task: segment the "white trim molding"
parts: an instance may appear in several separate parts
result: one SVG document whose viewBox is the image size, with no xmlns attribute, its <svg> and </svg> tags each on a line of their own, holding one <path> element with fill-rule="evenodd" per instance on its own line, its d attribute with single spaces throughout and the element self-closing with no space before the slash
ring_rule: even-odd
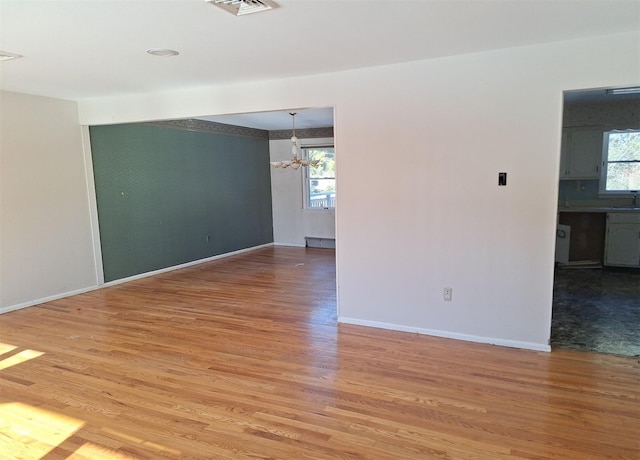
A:
<svg viewBox="0 0 640 460">
<path fill-rule="evenodd" d="M 297 243 L 281 242 L 277 242 L 273 243 L 274 246 L 285 247 L 290 247 L 305 248 L 306 246 L 307 245 L 303 243 L 301 244 Z"/>
<path fill-rule="evenodd" d="M 356 319 L 357 318 L 338 317 L 338 323 L 349 324 L 406 332 L 465 341 L 495 345 L 537 351 L 548 352 L 552 351 L 550 345 L 541 344 L 529 342 L 516 341 L 469 335 L 444 331 L 427 329 L 381 322 Z"/>
<path fill-rule="evenodd" d="M 273 246 L 273 243 L 267 243 L 262 245 L 256 246 L 197 260 L 178 265 L 128 277 L 101 284 L 50 296 L 0 308 L 0 314 L 2 314 L 28 307 L 34 306 L 64 298 L 100 289 L 125 283 L 131 281 L 140 279 L 180 269 L 185 268 L 219 259 L 241 254 L 263 248 Z"/>
</svg>

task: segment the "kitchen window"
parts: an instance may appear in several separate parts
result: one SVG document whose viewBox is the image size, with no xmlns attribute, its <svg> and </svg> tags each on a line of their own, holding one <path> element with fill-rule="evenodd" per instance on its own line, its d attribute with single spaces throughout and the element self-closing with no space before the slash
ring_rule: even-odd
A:
<svg viewBox="0 0 640 460">
<path fill-rule="evenodd" d="M 335 151 L 334 146 L 310 146 L 302 148 L 304 157 L 310 160 L 317 160 L 319 164 L 315 167 L 311 167 L 304 168 L 305 184 L 304 190 L 305 196 L 305 208 L 310 209 L 330 209 L 335 208 L 336 193 L 335 180 Z"/>
<path fill-rule="evenodd" d="M 640 188 L 640 130 L 616 130 L 604 133 L 603 152 L 603 163 L 602 174 L 600 182 L 600 193 L 607 194 L 622 194 L 637 193 Z"/>
</svg>

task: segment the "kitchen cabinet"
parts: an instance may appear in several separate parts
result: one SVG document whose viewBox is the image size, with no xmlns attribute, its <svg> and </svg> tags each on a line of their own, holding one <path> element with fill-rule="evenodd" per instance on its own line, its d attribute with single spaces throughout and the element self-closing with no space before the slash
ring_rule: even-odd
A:
<svg viewBox="0 0 640 460">
<path fill-rule="evenodd" d="M 558 224 L 569 226 L 570 230 L 569 234 L 570 238 L 569 257 L 569 262 L 582 261 L 602 261 L 604 257 L 604 250 L 606 226 L 606 213 L 602 212 L 559 212 Z"/>
<path fill-rule="evenodd" d="M 596 179 L 600 177 L 600 169 L 602 160 L 603 138 L 603 129 L 583 129 L 572 128 L 563 130 L 561 148 L 560 179 Z"/>
<path fill-rule="evenodd" d="M 605 251 L 604 264 L 609 266 L 632 267 L 640 267 L 640 213 L 608 213 L 607 218 L 605 244 Z"/>
</svg>

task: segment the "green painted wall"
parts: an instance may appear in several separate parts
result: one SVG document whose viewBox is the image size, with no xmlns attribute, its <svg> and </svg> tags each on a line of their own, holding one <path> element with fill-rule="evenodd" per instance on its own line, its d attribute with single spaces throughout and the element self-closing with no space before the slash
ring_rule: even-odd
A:
<svg viewBox="0 0 640 460">
<path fill-rule="evenodd" d="M 105 282 L 266 243 L 273 242 L 268 140 L 248 137 L 137 124 L 90 127 L 90 131 Z"/>
</svg>

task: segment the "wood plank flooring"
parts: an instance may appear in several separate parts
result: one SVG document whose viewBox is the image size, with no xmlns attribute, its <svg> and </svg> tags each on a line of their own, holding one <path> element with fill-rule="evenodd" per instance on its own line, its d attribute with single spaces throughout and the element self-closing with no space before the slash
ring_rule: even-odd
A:
<svg viewBox="0 0 640 460">
<path fill-rule="evenodd" d="M 0 458 L 7 459 L 190 459 L 567 459 L 640 458 L 640 368 L 637 359 L 571 351 L 533 352 L 336 323 L 334 253 L 330 250 L 274 247 L 264 249 L 0 315 Z"/>
</svg>

